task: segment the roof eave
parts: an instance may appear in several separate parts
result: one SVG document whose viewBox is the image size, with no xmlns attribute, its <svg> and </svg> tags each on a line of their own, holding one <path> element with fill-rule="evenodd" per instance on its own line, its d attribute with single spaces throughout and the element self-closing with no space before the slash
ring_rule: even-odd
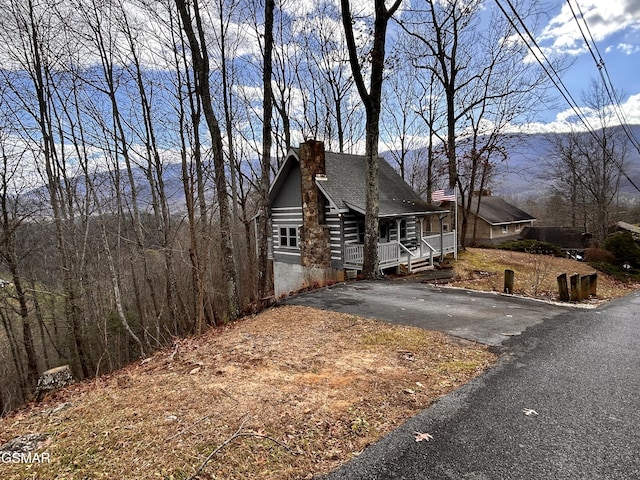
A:
<svg viewBox="0 0 640 480">
<path fill-rule="evenodd" d="M 327 200 L 328 200 L 331 207 L 339 212 L 340 212 L 345 209 L 339 207 L 332 197 L 329 195 L 321 184 L 323 180 L 319 181 L 316 177 L 315 183 L 319 190 Z"/>
<path fill-rule="evenodd" d="M 294 148 L 290 148 L 285 158 L 285 161 L 283 161 L 275 175 L 273 181 L 270 186 L 268 194 L 271 202 L 274 190 L 279 189 L 281 186 L 282 181 L 281 178 L 285 169 L 289 168 L 289 158 L 294 157 L 299 163 L 299 158 L 297 153 Z"/>
</svg>

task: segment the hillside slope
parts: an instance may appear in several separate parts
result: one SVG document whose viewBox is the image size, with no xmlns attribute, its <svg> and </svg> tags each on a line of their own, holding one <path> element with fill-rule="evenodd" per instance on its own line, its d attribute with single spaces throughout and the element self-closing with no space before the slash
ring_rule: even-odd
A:
<svg viewBox="0 0 640 480">
<path fill-rule="evenodd" d="M 43 434 L 39 452 L 46 453 L 50 463 L 0 463 L 2 480 L 31 478 L 46 479 L 180 479 L 191 478 L 211 453 L 218 449 L 197 479 L 299 479 L 330 471 L 443 395 L 481 373 L 496 358 L 486 348 L 415 328 L 394 326 L 361 318 L 300 307 L 277 307 L 197 337 L 178 341 L 174 348 L 160 351 L 148 359 L 92 381 L 83 382 L 0 420 L 0 446 L 16 437 L 31 434 Z"/>
</svg>

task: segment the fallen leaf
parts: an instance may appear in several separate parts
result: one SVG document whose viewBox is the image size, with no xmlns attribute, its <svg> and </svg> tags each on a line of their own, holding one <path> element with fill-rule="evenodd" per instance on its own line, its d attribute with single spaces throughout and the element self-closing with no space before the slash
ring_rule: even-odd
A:
<svg viewBox="0 0 640 480">
<path fill-rule="evenodd" d="M 429 441 L 433 439 L 433 437 L 431 434 L 427 433 L 414 432 L 415 436 L 415 441 L 418 442 L 425 441 Z"/>
</svg>

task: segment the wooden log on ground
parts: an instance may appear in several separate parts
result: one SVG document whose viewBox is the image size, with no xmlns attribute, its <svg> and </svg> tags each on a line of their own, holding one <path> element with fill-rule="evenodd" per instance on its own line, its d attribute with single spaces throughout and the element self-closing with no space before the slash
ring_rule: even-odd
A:
<svg viewBox="0 0 640 480">
<path fill-rule="evenodd" d="M 568 280 L 568 277 L 566 273 L 557 276 L 557 281 L 559 292 L 559 297 L 560 301 L 569 301 L 570 299 Z"/>
<path fill-rule="evenodd" d="M 63 365 L 43 372 L 38 381 L 36 392 L 36 397 L 38 401 L 47 393 L 64 387 L 73 383 L 74 381 L 72 373 L 69 365 Z"/>
<path fill-rule="evenodd" d="M 580 278 L 579 274 L 575 274 L 570 276 L 570 301 L 581 301 L 580 290 Z"/>
<path fill-rule="evenodd" d="M 514 287 L 515 277 L 515 273 L 513 270 L 507 269 L 505 270 L 504 279 L 504 293 L 508 293 L 509 294 L 513 293 Z"/>
</svg>

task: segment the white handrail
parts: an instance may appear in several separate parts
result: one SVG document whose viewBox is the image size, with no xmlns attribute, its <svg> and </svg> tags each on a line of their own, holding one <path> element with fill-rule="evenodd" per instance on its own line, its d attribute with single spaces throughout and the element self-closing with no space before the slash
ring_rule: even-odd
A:
<svg viewBox="0 0 640 480">
<path fill-rule="evenodd" d="M 424 243 L 432 252 L 436 252 L 437 250 L 427 242 L 425 238 L 421 238 L 423 244 Z"/>
<path fill-rule="evenodd" d="M 410 250 L 403 245 L 403 244 L 399 242 L 398 245 L 399 243 L 400 248 L 412 256 L 415 257 L 418 255 L 416 254 L 415 254 Z"/>
</svg>

